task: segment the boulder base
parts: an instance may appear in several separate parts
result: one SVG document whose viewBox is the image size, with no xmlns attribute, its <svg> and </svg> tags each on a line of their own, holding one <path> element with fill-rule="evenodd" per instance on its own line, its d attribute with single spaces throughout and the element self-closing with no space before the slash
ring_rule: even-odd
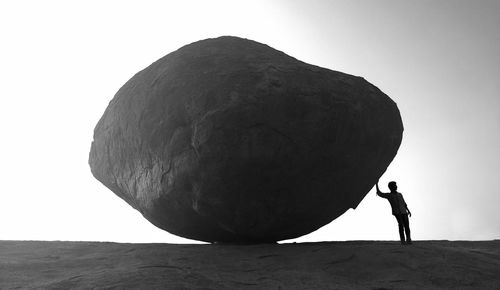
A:
<svg viewBox="0 0 500 290">
<path fill-rule="evenodd" d="M 195 42 L 165 56 L 131 78 L 115 95 L 95 129 L 89 161 L 93 175 L 106 186 L 140 212 L 153 224 L 171 233 L 187 238 L 212 242 L 270 242 L 293 238 L 309 233 L 330 222 L 350 208 L 355 208 L 386 169 L 396 154 L 402 139 L 403 126 L 397 106 L 388 96 L 362 78 L 307 64 L 261 43 L 234 37 L 221 37 Z"/>
</svg>

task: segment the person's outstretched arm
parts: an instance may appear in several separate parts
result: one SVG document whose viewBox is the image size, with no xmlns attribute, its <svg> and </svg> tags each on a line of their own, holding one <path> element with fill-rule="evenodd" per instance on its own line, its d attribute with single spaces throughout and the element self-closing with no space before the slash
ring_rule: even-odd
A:
<svg viewBox="0 0 500 290">
<path fill-rule="evenodd" d="M 377 180 L 376 187 L 376 191 L 377 195 L 383 198 L 387 198 L 387 195 L 389 194 L 381 192 L 379 188 L 378 182 Z"/>
</svg>

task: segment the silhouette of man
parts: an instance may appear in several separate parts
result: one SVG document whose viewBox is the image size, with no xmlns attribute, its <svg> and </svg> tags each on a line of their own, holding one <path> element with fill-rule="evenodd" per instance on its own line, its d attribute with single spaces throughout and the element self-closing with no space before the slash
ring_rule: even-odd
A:
<svg viewBox="0 0 500 290">
<path fill-rule="evenodd" d="M 389 190 L 390 188 L 390 193 L 384 193 L 380 191 L 377 181 L 376 187 L 377 195 L 388 200 L 391 206 L 392 210 L 392 214 L 396 217 L 398 224 L 399 228 L 399 232 L 401 244 L 412 244 L 410 233 L 409 221 L 408 216 L 411 217 L 411 213 L 401 193 L 397 192 L 397 185 L 395 181 L 392 181 L 388 183 Z M 406 235 L 406 241 L 405 238 L 405 233 Z"/>
</svg>

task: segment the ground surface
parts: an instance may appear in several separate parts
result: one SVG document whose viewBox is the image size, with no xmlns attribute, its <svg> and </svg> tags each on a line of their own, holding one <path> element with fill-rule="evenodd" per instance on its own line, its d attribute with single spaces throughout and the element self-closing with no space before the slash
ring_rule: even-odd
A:
<svg viewBox="0 0 500 290">
<path fill-rule="evenodd" d="M 306 243 L 302 244 L 224 245 L 128 244 L 83 242 L 0 241 L 0 289 L 21 288 L 83 288 L 202 289 L 438 289 L 442 288 L 477 289 L 500 289 L 500 240 L 479 242 L 455 241 L 418 241 L 410 246 L 403 246 L 395 242 L 377 242 L 365 241 Z"/>
</svg>

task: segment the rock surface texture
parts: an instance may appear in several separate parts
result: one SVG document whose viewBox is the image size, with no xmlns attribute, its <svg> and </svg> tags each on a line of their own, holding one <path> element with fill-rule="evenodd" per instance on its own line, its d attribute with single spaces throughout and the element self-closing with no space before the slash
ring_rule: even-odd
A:
<svg viewBox="0 0 500 290">
<path fill-rule="evenodd" d="M 293 238 L 309 233 L 330 222 L 350 208 L 355 208 L 386 169 L 396 154 L 402 139 L 403 126 L 397 106 L 388 96 L 362 78 L 307 64 L 261 43 L 234 37 L 222 37 L 195 42 L 165 56 L 131 78 L 115 95 L 95 129 L 89 161 L 93 176 L 139 211 L 153 224 L 171 233 L 187 238 L 212 242 L 269 242 Z"/>
<path fill-rule="evenodd" d="M 411 246 L 401 246 L 399 242 L 375 241 L 361 241 L 284 244 L 232 245 L 126 244 L 87 242 L 31 241 L 0 241 L 0 289 L 203 289 L 207 290 L 318 289 L 405 289 L 500 290 L 500 240 L 488 241 L 417 241 Z"/>
</svg>

